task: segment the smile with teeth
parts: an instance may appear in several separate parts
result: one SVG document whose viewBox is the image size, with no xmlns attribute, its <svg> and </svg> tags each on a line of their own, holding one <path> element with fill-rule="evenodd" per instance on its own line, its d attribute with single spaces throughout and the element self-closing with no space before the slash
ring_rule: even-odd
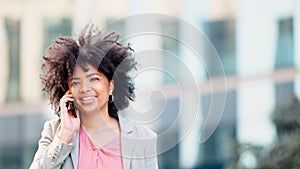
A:
<svg viewBox="0 0 300 169">
<path fill-rule="evenodd" d="M 80 99 L 82 101 L 80 102 L 86 103 L 90 103 L 94 101 L 95 97 L 94 96 L 90 96 L 88 97 L 84 97 Z"/>
</svg>

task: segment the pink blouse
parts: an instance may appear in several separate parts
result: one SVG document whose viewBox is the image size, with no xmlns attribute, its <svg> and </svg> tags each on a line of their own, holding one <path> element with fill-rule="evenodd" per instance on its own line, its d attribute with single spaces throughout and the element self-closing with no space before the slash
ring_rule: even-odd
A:
<svg viewBox="0 0 300 169">
<path fill-rule="evenodd" d="M 92 141 L 88 136 L 84 130 L 80 126 L 80 135 L 79 154 L 78 169 L 122 169 L 122 163 L 121 150 L 120 137 L 118 137 L 107 144 L 100 148 L 95 147 Z"/>
</svg>

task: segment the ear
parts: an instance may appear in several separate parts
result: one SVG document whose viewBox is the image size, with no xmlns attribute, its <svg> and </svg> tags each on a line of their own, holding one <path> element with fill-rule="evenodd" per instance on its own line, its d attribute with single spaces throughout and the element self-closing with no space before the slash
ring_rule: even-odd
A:
<svg viewBox="0 0 300 169">
<path fill-rule="evenodd" d="M 110 90 L 109 92 L 110 96 L 113 92 L 114 88 L 114 80 L 111 80 L 109 83 L 109 90 Z"/>
</svg>

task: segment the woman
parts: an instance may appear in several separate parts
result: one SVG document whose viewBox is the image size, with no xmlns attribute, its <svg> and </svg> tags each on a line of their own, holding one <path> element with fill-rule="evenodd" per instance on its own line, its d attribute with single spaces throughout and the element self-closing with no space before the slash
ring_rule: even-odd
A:
<svg viewBox="0 0 300 169">
<path fill-rule="evenodd" d="M 39 146 L 30 168 L 33 169 L 96 169 L 100 168 L 111 169 L 129 169 L 158 168 L 156 152 L 156 134 L 145 127 L 131 123 L 122 117 L 119 111 L 127 107 L 130 100 L 134 100 L 134 85 L 132 79 L 129 75 L 130 71 L 135 68 L 136 62 L 132 55 L 132 49 L 128 46 L 123 46 L 117 42 L 119 37 L 114 33 L 104 35 L 93 25 L 88 25 L 79 36 L 78 42 L 69 37 L 60 37 L 56 39 L 55 44 L 49 47 L 44 55 L 43 72 L 41 79 L 44 89 L 49 97 L 50 103 L 53 107 L 59 118 L 52 120 L 46 122 L 39 142 Z M 72 102 L 76 106 L 72 109 Z"/>
</svg>

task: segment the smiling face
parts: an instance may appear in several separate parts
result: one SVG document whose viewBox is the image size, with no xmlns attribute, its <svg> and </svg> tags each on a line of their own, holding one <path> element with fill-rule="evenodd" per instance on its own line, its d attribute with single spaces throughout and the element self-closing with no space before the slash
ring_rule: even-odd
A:
<svg viewBox="0 0 300 169">
<path fill-rule="evenodd" d="M 70 90 L 73 96 L 76 107 L 84 114 L 99 113 L 99 112 L 104 113 L 108 113 L 108 98 L 111 93 L 112 95 L 113 88 L 114 86 L 112 81 L 109 82 L 105 75 L 101 72 L 100 72 L 88 63 L 86 67 L 88 71 L 84 71 L 80 66 L 76 66 L 73 76 L 69 83 Z"/>
</svg>

